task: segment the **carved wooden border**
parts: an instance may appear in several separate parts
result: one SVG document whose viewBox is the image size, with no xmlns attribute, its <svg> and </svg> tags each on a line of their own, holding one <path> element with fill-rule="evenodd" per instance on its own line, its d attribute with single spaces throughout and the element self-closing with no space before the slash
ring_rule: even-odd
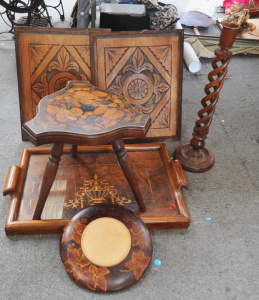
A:
<svg viewBox="0 0 259 300">
<path fill-rule="evenodd" d="M 15 36 L 16 56 L 18 80 L 20 109 L 21 125 L 32 119 L 35 115 L 38 102 L 45 96 L 53 93 L 65 87 L 68 80 L 86 80 L 91 82 L 91 69 L 89 35 L 91 31 L 92 34 L 110 31 L 109 29 L 82 29 L 60 28 L 45 28 L 15 27 Z"/>
<path fill-rule="evenodd" d="M 146 136 L 145 140 L 178 140 L 181 136 L 181 111 L 182 89 L 182 62 L 183 30 L 166 30 L 164 31 L 124 32 L 116 32 L 106 33 L 98 36 L 90 35 L 91 55 L 91 62 L 94 67 L 91 71 L 93 84 L 103 89 L 106 89 L 123 95 L 132 105 L 137 110 L 142 113 L 148 114 L 151 118 L 152 124 Z"/>
</svg>

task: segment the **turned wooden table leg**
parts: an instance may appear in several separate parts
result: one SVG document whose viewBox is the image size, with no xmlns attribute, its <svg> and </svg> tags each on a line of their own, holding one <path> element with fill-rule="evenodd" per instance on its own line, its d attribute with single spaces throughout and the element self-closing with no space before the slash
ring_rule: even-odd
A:
<svg viewBox="0 0 259 300">
<path fill-rule="evenodd" d="M 146 207 L 143 200 L 138 184 L 136 176 L 134 176 L 134 172 L 133 167 L 132 165 L 123 141 L 121 140 L 116 140 L 115 142 L 111 142 L 121 168 L 130 186 L 138 204 L 140 211 L 144 212 L 146 211 Z"/>
<path fill-rule="evenodd" d="M 44 206 L 55 178 L 58 169 L 60 158 L 63 152 L 63 144 L 55 143 L 52 148 L 50 153 L 49 160 L 46 166 L 43 177 L 40 192 L 35 211 L 33 216 L 33 220 L 35 220 L 40 219 Z"/>
<path fill-rule="evenodd" d="M 73 143 L 72 147 L 71 154 L 72 157 L 76 157 L 78 152 L 77 149 L 78 151 L 78 145 L 74 145 Z"/>
<path fill-rule="evenodd" d="M 239 29 L 239 26 L 234 24 L 224 24 L 220 38 L 220 42 L 219 44 L 220 48 L 215 51 L 216 58 L 212 62 L 212 66 L 214 70 L 209 73 L 208 78 L 210 83 L 205 86 L 205 93 L 207 94 L 201 101 L 203 108 L 197 113 L 200 119 L 196 121 L 193 131 L 193 137 L 190 142 L 190 144 L 180 145 L 175 151 L 173 155 L 174 159 L 178 159 L 181 163 L 183 168 L 188 171 L 195 172 L 205 172 L 212 168 L 214 164 L 214 157 L 211 151 L 208 150 L 205 146 L 205 140 L 207 137 L 219 97 L 219 93 L 223 86 L 224 80 L 227 73 L 227 67 L 233 53 L 228 49 L 232 47 Z"/>
</svg>

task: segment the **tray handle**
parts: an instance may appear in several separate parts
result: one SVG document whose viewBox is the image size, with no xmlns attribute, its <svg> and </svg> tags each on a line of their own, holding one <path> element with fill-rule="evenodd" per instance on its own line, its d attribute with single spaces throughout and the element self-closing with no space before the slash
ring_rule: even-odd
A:
<svg viewBox="0 0 259 300">
<path fill-rule="evenodd" d="M 188 183 L 185 175 L 183 169 L 179 160 L 174 160 L 170 162 L 172 170 L 173 170 L 173 174 L 175 181 L 174 181 L 176 184 L 176 188 L 179 190 L 181 190 L 181 188 L 188 188 Z"/>
<path fill-rule="evenodd" d="M 18 180 L 21 168 L 20 167 L 16 165 L 13 165 L 9 167 L 8 173 L 6 179 L 5 185 L 4 187 L 3 194 L 4 196 L 13 194 L 16 190 Z"/>
<path fill-rule="evenodd" d="M 181 165 L 180 161 L 176 160 L 172 160 L 174 161 L 170 161 L 170 164 L 174 180 L 173 179 L 175 189 L 174 192 L 175 201 L 176 201 L 179 211 L 180 214 L 185 217 L 188 222 L 190 222 L 190 217 L 187 210 L 183 197 L 181 189 L 184 188 L 188 188 L 188 183 Z"/>
</svg>

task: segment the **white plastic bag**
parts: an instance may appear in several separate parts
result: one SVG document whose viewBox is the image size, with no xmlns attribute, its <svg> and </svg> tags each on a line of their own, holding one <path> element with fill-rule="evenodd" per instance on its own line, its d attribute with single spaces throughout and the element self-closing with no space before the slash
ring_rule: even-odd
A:
<svg viewBox="0 0 259 300">
<path fill-rule="evenodd" d="M 185 10 L 181 13 L 180 18 L 181 25 L 182 24 L 187 26 L 202 27 L 206 27 L 210 26 L 213 22 L 213 17 L 215 13 L 216 7 L 215 2 L 212 0 L 190 0 L 187 5 Z"/>
</svg>

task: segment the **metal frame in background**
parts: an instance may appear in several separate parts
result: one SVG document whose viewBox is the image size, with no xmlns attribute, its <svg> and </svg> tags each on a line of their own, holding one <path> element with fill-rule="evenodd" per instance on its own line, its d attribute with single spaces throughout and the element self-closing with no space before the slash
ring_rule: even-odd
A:
<svg viewBox="0 0 259 300">
<path fill-rule="evenodd" d="M 63 21 L 65 18 L 63 5 L 62 0 L 59 0 L 59 3 L 56 5 L 46 5 L 46 2 L 43 0 L 23 0 L 25 1 L 17 0 L 10 0 L 9 2 L 4 0 L 0 0 L 0 6 L 4 7 L 5 11 L 1 13 L 1 15 L 6 14 L 6 15 L 12 26 L 9 32 L 12 33 L 15 26 L 21 26 L 42 27 L 42 24 L 44 24 L 43 28 L 49 24 L 51 28 L 52 26 L 51 19 L 48 12 L 48 8 L 52 8 L 56 10 L 59 14 L 61 20 Z M 16 18 L 16 14 L 23 14 L 21 18 Z M 45 22 L 38 22 L 41 18 Z M 59 6 L 61 6 L 61 10 L 58 9 Z M 45 18 L 44 13 L 47 13 Z"/>
<path fill-rule="evenodd" d="M 96 26 L 95 21 L 96 23 L 96 0 L 78 0 L 78 4 L 77 23 L 77 27 L 80 28 L 88 28 L 88 27 L 91 22 L 91 28 L 95 28 Z M 91 15 L 90 13 L 91 10 Z"/>
</svg>

